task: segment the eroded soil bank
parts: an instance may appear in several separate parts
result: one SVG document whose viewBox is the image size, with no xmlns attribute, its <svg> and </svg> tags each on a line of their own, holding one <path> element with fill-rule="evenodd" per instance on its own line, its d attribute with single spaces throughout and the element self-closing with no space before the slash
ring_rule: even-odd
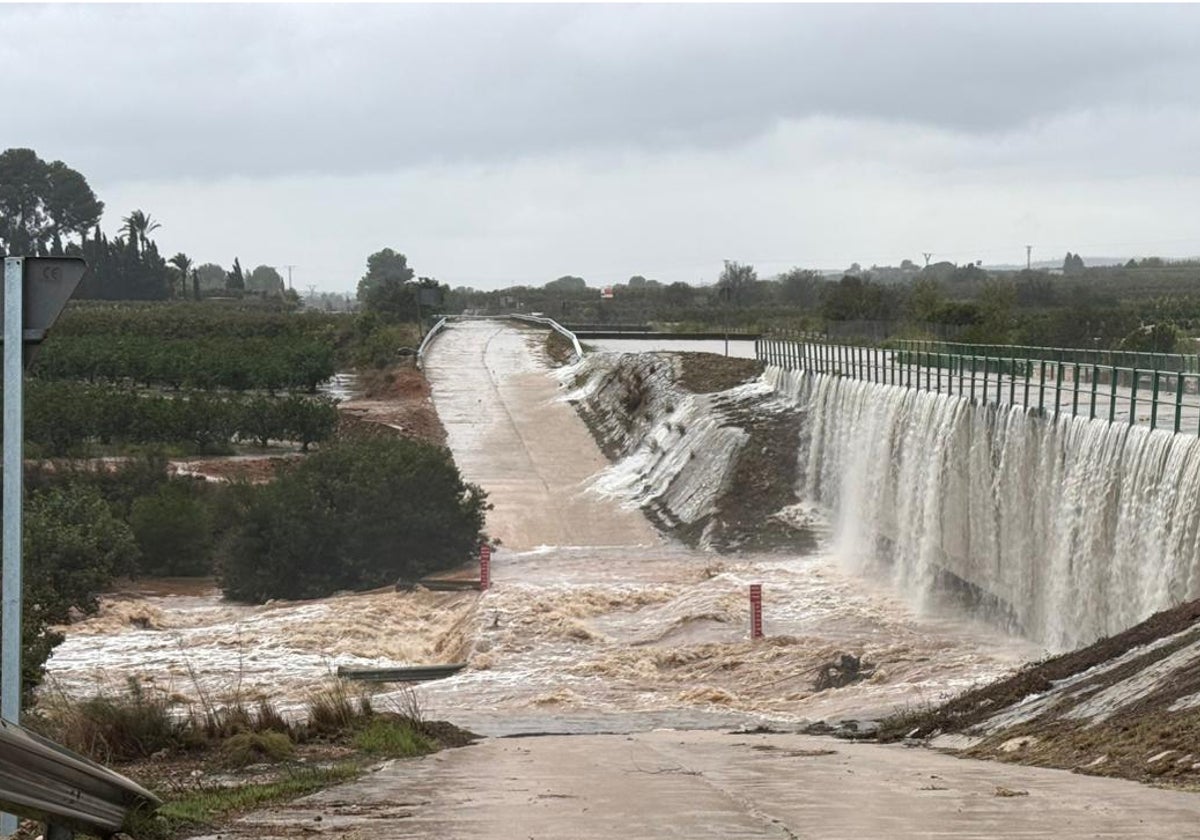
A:
<svg viewBox="0 0 1200 840">
<path fill-rule="evenodd" d="M 1090 774 L 1115 776 L 1200 789 L 1200 600 L 1162 612 L 1122 633 L 1073 652 L 1030 665 L 1011 676 L 967 692 L 949 702 L 887 720 L 880 735 L 885 739 L 924 738 L 935 745 L 961 749 L 966 756 L 1063 768 Z"/>
<path fill-rule="evenodd" d="M 803 430 L 803 417 L 780 402 L 759 377 L 763 366 L 755 360 L 728 358 L 712 354 L 663 352 L 632 355 L 596 354 L 565 370 L 559 376 L 571 390 L 569 397 L 613 466 L 597 483 L 598 489 L 639 505 L 658 526 L 690 546 L 726 553 L 765 551 L 811 554 L 819 547 L 819 532 L 793 492 L 797 482 L 796 449 Z"/>
</svg>

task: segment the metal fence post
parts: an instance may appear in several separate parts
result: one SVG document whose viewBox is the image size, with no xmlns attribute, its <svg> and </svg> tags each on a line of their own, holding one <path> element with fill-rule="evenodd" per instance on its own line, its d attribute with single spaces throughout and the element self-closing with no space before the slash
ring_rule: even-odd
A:
<svg viewBox="0 0 1200 840">
<path fill-rule="evenodd" d="M 1059 361 L 1055 363 L 1055 410 L 1054 415 L 1057 420 L 1060 410 L 1062 382 L 1063 362 Z"/>
<path fill-rule="evenodd" d="M 1072 399 L 1072 416 L 1078 416 L 1079 376 L 1080 372 L 1080 365 L 1076 361 L 1073 366 Z"/>
<path fill-rule="evenodd" d="M 1110 390 L 1109 413 L 1109 422 L 1115 422 L 1116 392 L 1117 387 L 1118 371 L 1117 366 L 1112 366 L 1110 370 Z"/>
<path fill-rule="evenodd" d="M 22 557 L 23 451 L 23 289 L 24 259 L 20 257 L 5 258 L 4 272 L 3 423 L 2 574 L 0 578 L 0 606 L 2 610 L 0 652 L 0 716 L 16 724 L 20 723 L 21 693 Z M 15 815 L 1 814 L 0 819 L 0 835 L 9 836 L 16 832 L 18 825 Z"/>
<path fill-rule="evenodd" d="M 1151 402 L 1152 412 L 1150 426 L 1152 430 L 1157 429 L 1157 419 L 1159 399 L 1160 377 L 1160 370 L 1154 369 L 1152 377 L 1152 395 Z"/>
<path fill-rule="evenodd" d="M 1044 413 L 1044 396 L 1045 378 L 1046 364 L 1045 360 L 1039 360 L 1039 383 L 1038 406 L 1039 415 Z"/>
<path fill-rule="evenodd" d="M 1133 426 L 1136 422 L 1136 409 L 1137 395 L 1140 376 L 1140 371 L 1135 367 L 1132 372 L 1133 379 L 1131 384 L 1129 425 Z"/>
<path fill-rule="evenodd" d="M 16 257 L 5 259 L 4 286 L 5 310 L 3 356 L 4 360 L 3 449 L 3 513 L 2 634 L 0 689 L 0 716 L 19 725 L 21 690 L 20 681 L 22 586 L 21 551 L 22 541 L 23 457 L 23 283 L 24 258 Z"/>
<path fill-rule="evenodd" d="M 1176 373 L 1176 380 L 1174 422 L 1174 432 L 1179 433 L 1181 426 L 1181 415 L 1183 395 L 1184 376 L 1183 371 Z"/>
<path fill-rule="evenodd" d="M 1093 364 L 1091 369 L 1090 398 L 1089 419 L 1095 419 L 1096 413 L 1097 390 L 1098 384 L 1098 368 L 1096 364 Z"/>
</svg>

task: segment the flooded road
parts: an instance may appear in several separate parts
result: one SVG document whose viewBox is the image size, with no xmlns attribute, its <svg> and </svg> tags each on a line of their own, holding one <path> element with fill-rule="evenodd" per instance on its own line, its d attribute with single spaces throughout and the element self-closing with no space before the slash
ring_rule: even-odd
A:
<svg viewBox="0 0 1200 840">
<path fill-rule="evenodd" d="M 833 552 L 728 557 L 686 549 L 662 537 L 641 514 L 590 486 L 607 463 L 542 358 L 540 333 L 491 322 L 456 323 L 436 342 L 426 364 L 432 395 L 461 471 L 492 494 L 487 530 L 502 542 L 493 559 L 493 589 L 486 593 L 379 592 L 249 608 L 221 602 L 216 593 L 132 593 L 107 601 L 100 615 L 66 629 L 67 639 L 48 664 L 53 682 L 68 694 L 86 694 L 115 679 L 137 675 L 181 697 L 237 691 L 249 699 L 267 695 L 286 707 L 297 703 L 340 665 L 375 666 L 469 662 L 459 676 L 416 689 L 426 715 L 448 719 L 481 733 L 638 731 L 653 728 L 872 717 L 899 706 L 932 702 L 1008 670 L 1041 650 L 959 617 L 919 616 L 892 591 L 845 571 Z M 812 685 L 821 666 L 844 653 L 858 656 L 875 668 L 872 677 L 846 688 L 817 692 Z M 765 640 L 749 639 L 748 587 L 763 584 Z"/>
</svg>

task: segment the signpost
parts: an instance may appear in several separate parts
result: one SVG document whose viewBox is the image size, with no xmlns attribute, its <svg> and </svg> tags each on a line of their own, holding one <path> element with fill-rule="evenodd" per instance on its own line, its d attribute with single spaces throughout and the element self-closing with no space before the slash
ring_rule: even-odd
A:
<svg viewBox="0 0 1200 840">
<path fill-rule="evenodd" d="M 752 639 L 758 639 L 763 637 L 762 609 L 762 584 L 750 584 L 751 633 Z"/>
<path fill-rule="evenodd" d="M 4 290 L 0 315 L 3 325 L 3 532 L 2 536 L 3 564 L 0 579 L 0 717 L 19 724 L 21 695 L 22 520 L 23 482 L 23 373 L 26 360 L 25 346 L 40 343 L 83 278 L 87 267 L 82 258 L 48 258 L 6 257 L 4 265 Z M 15 833 L 17 825 L 15 816 L 4 814 L 0 819 L 0 837 Z"/>
<path fill-rule="evenodd" d="M 487 591 L 490 587 L 490 574 L 491 546 L 485 543 L 481 545 L 479 554 L 480 564 L 480 591 Z"/>
</svg>

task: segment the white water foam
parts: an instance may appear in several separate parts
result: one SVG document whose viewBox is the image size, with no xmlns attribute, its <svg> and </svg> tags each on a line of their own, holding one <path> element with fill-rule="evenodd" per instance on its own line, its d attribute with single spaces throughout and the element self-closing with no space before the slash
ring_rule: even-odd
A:
<svg viewBox="0 0 1200 840">
<path fill-rule="evenodd" d="M 1194 437 L 1073 417 L 1041 418 L 1018 407 L 976 406 L 957 397 L 860 381 L 770 368 L 765 377 L 782 396 L 808 413 L 807 443 L 799 450 L 802 484 L 798 494 L 835 510 L 838 553 L 860 571 L 878 560 L 880 537 L 887 542 L 895 584 L 919 601 L 929 598 L 939 572 L 947 571 L 1002 601 L 1026 636 L 1061 651 L 1125 629 L 1159 610 L 1200 594 L 1200 440 Z"/>
</svg>

